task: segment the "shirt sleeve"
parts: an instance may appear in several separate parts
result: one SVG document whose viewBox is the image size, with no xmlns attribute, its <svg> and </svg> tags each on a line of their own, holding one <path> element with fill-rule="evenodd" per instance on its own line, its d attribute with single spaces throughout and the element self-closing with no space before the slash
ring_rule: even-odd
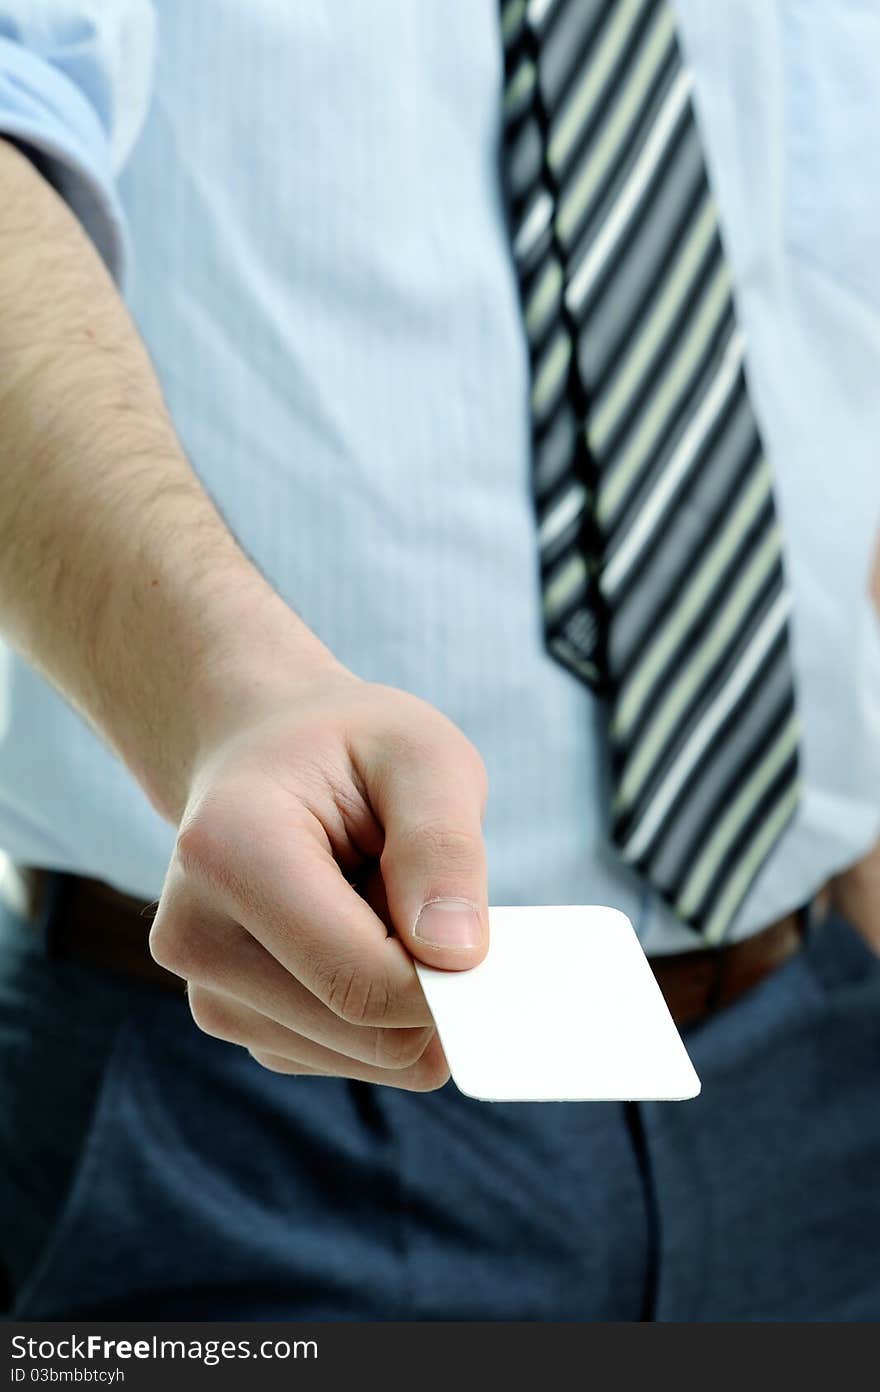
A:
<svg viewBox="0 0 880 1392">
<path fill-rule="evenodd" d="M 21 146 L 79 219 L 120 288 L 125 288 L 130 241 L 116 181 L 140 132 L 149 104 L 152 82 L 155 23 L 150 0 L 7 0 L 0 14 L 0 135 Z"/>
</svg>

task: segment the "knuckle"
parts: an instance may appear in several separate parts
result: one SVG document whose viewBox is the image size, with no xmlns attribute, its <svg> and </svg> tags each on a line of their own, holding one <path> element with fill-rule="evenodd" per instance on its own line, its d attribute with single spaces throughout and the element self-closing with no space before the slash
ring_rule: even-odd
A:
<svg viewBox="0 0 880 1392">
<path fill-rule="evenodd" d="M 175 845 L 175 858 L 185 877 L 226 892 L 236 898 L 246 894 L 247 890 L 241 879 L 241 851 L 251 830 L 244 819 L 240 806 L 236 809 L 221 805 L 217 799 L 200 810 L 178 833 Z"/>
<path fill-rule="evenodd" d="M 458 726 L 436 707 L 407 693 L 403 707 L 393 710 L 394 719 L 384 723 L 381 731 L 383 763 L 388 770 L 404 770 L 413 774 L 425 769 L 433 770 L 443 776 L 454 770 L 456 778 L 474 778 L 478 783 L 488 779 L 485 764 L 477 748 Z M 398 698 L 402 693 L 391 690 L 390 694 Z"/>
<path fill-rule="evenodd" d="M 255 1062 L 268 1071 L 278 1073 L 292 1073 L 296 1071 L 296 1065 L 288 1062 L 279 1056 L 260 1050 L 247 1050 Z"/>
<path fill-rule="evenodd" d="M 408 770 L 415 768 L 434 757 L 434 742 L 430 730 L 426 730 L 424 715 L 420 709 L 413 720 L 411 710 L 404 712 L 394 712 L 396 718 L 384 723 L 381 732 L 381 759 L 386 772 L 403 769 Z"/>
<path fill-rule="evenodd" d="M 440 1089 L 448 1082 L 450 1075 L 447 1063 L 440 1050 L 429 1052 L 415 1064 L 412 1070 L 408 1084 L 409 1090 L 419 1092 L 428 1092 Z"/>
<path fill-rule="evenodd" d="M 155 921 L 149 936 L 149 947 L 152 956 L 159 965 L 176 974 L 187 979 L 196 978 L 207 970 L 209 962 L 208 947 L 202 935 L 179 918 L 174 919 L 164 917 Z"/>
<path fill-rule="evenodd" d="M 433 1029 L 429 1028 L 412 1029 L 408 1028 L 377 1030 L 375 1064 L 392 1070 L 408 1068 L 414 1065 L 421 1057 L 433 1036 Z"/>
<path fill-rule="evenodd" d="M 484 761 L 478 749 L 459 727 L 444 717 L 444 730 L 441 737 L 442 742 L 439 757 L 442 766 L 452 774 L 457 785 L 470 792 L 475 786 L 484 796 L 488 789 L 488 772 Z"/>
<path fill-rule="evenodd" d="M 204 816 L 195 818 L 179 831 L 175 846 L 176 858 L 187 875 L 209 875 L 227 860 L 227 849 L 221 829 L 215 820 Z"/>
<path fill-rule="evenodd" d="M 168 925 L 167 920 L 163 917 L 158 917 L 153 921 L 148 938 L 149 952 L 157 964 L 171 971 L 177 970 L 172 964 L 176 959 L 175 950 L 176 946 L 175 937 Z"/>
<path fill-rule="evenodd" d="M 404 850 L 445 868 L 467 873 L 482 869 L 485 854 L 481 838 L 472 833 L 453 826 L 444 820 L 415 821 L 403 835 Z"/>
<path fill-rule="evenodd" d="M 377 981 L 361 965 L 347 963 L 335 966 L 328 979 L 324 999 L 330 1010 L 346 1023 L 357 1025 L 381 1025 L 387 1016 L 390 1002 L 387 986 L 381 981 Z"/>
<path fill-rule="evenodd" d="M 222 803 L 219 796 L 199 810 L 179 832 L 175 845 L 174 859 L 185 880 L 190 881 L 190 889 L 213 900 L 254 907 L 259 900 L 260 877 L 254 875 L 255 852 L 261 841 L 260 824 L 243 810 L 251 804 L 243 798 L 234 806 L 227 792 Z"/>
<path fill-rule="evenodd" d="M 233 1015 L 228 1006 L 217 993 L 198 987 L 192 987 L 188 993 L 190 1012 L 197 1027 L 204 1033 L 212 1037 L 234 1042 L 235 1034 Z"/>
<path fill-rule="evenodd" d="M 471 741 L 462 735 L 456 751 L 455 761 L 460 773 L 471 779 L 484 797 L 488 791 L 488 772 L 484 761 L 479 751 Z"/>
</svg>

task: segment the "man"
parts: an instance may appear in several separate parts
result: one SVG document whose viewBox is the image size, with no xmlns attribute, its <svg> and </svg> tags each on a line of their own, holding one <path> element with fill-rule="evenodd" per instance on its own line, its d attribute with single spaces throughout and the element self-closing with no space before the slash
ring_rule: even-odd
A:
<svg viewBox="0 0 880 1392">
<path fill-rule="evenodd" d="M 598 45 L 623 32 L 635 58 L 668 15 L 665 5 L 444 4 L 49 3 L 22 3 L 2 6 L 2 480 L 0 592 L 7 658 L 0 839 L 20 871 L 5 919 L 2 981 L 3 1255 L 14 1318 L 870 1319 L 878 1314 L 880 980 L 876 842 L 880 825 L 880 640 L 867 586 L 878 518 L 876 377 L 880 337 L 873 259 L 878 211 L 866 170 L 880 25 L 861 7 L 678 4 L 678 40 L 693 69 L 699 125 L 748 346 L 749 387 L 771 464 L 793 614 L 780 669 L 801 721 L 790 817 L 711 942 L 611 843 L 605 702 L 545 647 L 537 567 L 528 350 L 498 156 L 505 110 L 529 96 L 529 78 L 502 99 L 503 44 L 529 43 L 579 104 Z M 486 953 L 488 903 L 610 902 L 629 912 L 663 983 L 703 1082 L 702 1098 L 686 1106 L 479 1106 L 454 1090 L 411 961 L 467 970 Z"/>
</svg>

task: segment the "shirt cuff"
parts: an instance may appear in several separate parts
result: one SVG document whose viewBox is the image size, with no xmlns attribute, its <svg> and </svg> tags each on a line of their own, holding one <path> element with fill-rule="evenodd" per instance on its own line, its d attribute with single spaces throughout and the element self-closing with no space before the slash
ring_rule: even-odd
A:
<svg viewBox="0 0 880 1392">
<path fill-rule="evenodd" d="M 113 176 L 109 140 L 94 108 L 78 87 L 54 67 L 13 41 L 0 37 L 0 135 L 25 145 L 37 156 L 41 171 L 81 222 L 118 286 L 124 288 L 129 258 L 128 232 Z"/>
</svg>

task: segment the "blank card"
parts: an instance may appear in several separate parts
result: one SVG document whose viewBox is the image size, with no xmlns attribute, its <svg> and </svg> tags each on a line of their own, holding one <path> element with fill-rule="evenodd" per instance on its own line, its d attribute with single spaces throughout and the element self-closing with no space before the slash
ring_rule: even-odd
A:
<svg viewBox="0 0 880 1392">
<path fill-rule="evenodd" d="M 485 1101 L 684 1100 L 700 1093 L 699 1081 L 629 919 L 617 909 L 593 906 L 491 907 L 490 912 L 490 950 L 483 963 L 469 971 L 447 972 L 415 963 L 455 1083 L 464 1094 Z"/>
</svg>

